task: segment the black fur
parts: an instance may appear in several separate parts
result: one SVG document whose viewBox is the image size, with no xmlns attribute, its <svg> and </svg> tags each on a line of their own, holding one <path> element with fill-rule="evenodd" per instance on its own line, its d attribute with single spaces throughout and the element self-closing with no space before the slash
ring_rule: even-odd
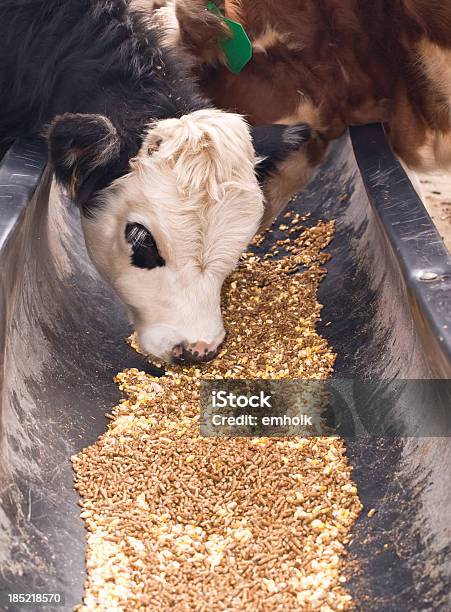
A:
<svg viewBox="0 0 451 612">
<path fill-rule="evenodd" d="M 49 143 L 50 159 L 57 179 L 65 186 L 86 215 L 92 214 L 96 205 L 95 193 L 129 170 L 129 161 L 138 151 L 150 122 L 161 119 L 179 117 L 210 105 L 197 94 L 192 80 L 182 59 L 162 47 L 157 33 L 149 28 L 145 17 L 130 10 L 126 0 L 0 0 L 0 151 L 18 137 L 36 135 L 46 130 Z M 256 168 L 261 183 L 269 172 L 292 151 L 298 149 L 309 136 L 308 126 L 262 126 L 253 130 L 256 152 L 265 158 Z"/>
<path fill-rule="evenodd" d="M 66 113 L 53 121 L 47 132 L 50 159 L 53 161 L 56 177 L 63 185 L 70 186 L 71 195 L 82 208 L 86 205 L 93 191 L 101 186 L 106 174 L 109 178 L 121 157 L 121 143 L 115 127 L 106 117 L 100 115 L 86 114 L 74 114 Z"/>
<path fill-rule="evenodd" d="M 4 146 L 21 136 L 39 134 L 47 124 L 53 122 L 48 132 L 51 159 L 57 179 L 68 187 L 75 187 L 76 201 L 85 208 L 92 193 L 106 186 L 128 170 L 128 162 L 139 150 L 146 127 L 153 120 L 180 116 L 209 105 L 198 96 L 181 60 L 162 48 L 156 33 L 149 30 L 141 16 L 130 11 L 125 0 L 0 0 L 0 146 Z M 114 137 L 117 141 L 108 160 L 101 156 L 106 141 Z M 114 129 L 109 135 L 102 117 L 107 117 Z"/>
<path fill-rule="evenodd" d="M 263 125 L 252 128 L 252 135 L 255 152 L 261 159 L 256 168 L 257 175 L 260 182 L 264 182 L 265 178 L 276 169 L 277 164 L 281 162 L 288 157 L 292 153 L 300 149 L 304 143 L 310 139 L 311 135 L 311 131 L 309 126 L 305 124 L 298 124 L 291 126 L 277 124 L 275 125 Z"/>
</svg>

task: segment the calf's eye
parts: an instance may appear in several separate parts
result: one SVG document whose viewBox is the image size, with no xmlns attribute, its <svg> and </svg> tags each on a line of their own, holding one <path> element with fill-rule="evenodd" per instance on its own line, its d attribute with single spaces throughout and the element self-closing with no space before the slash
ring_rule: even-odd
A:
<svg viewBox="0 0 451 612">
<path fill-rule="evenodd" d="M 160 255 L 155 241 L 149 230 L 142 225 L 137 223 L 128 223 L 125 229 L 125 235 L 126 241 L 132 246 L 132 264 L 137 267 L 147 269 L 152 269 L 157 267 L 161 267 L 165 265 L 165 261 Z"/>
</svg>

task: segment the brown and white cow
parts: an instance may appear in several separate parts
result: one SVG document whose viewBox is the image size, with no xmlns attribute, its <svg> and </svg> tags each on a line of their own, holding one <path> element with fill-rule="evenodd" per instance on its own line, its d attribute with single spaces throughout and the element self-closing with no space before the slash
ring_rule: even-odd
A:
<svg viewBox="0 0 451 612">
<path fill-rule="evenodd" d="M 322 137 L 312 142 L 303 151 L 286 163 L 286 172 L 267 186 L 267 196 L 277 211 L 277 205 L 282 206 L 290 192 L 302 186 L 326 150 L 327 142 L 341 135 L 349 125 L 385 122 L 393 149 L 410 169 L 429 172 L 438 168 L 451 169 L 451 2 L 447 0 L 279 0 L 214 0 L 224 15 L 242 24 L 252 42 L 253 57 L 240 74 L 234 74 L 226 67 L 220 41 L 230 33 L 222 18 L 207 8 L 208 0 L 171 0 L 159 15 L 160 22 L 166 21 L 169 44 L 183 46 L 195 60 L 197 73 L 203 90 L 217 105 L 246 115 L 253 124 L 307 122 L 314 126 Z"/>
</svg>

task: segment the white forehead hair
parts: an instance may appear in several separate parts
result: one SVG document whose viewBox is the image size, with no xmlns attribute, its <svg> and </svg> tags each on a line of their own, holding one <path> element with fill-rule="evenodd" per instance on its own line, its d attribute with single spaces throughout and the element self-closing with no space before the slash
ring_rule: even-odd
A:
<svg viewBox="0 0 451 612">
<path fill-rule="evenodd" d="M 132 173 L 118 181 L 124 185 L 133 221 L 149 224 L 163 255 L 176 265 L 186 265 L 189 261 L 202 270 L 228 274 L 236 263 L 237 257 L 257 230 L 263 211 L 263 198 L 255 173 L 255 157 L 249 126 L 240 115 L 212 109 L 203 109 L 176 119 L 162 120 L 151 125 L 138 154 L 131 162 Z"/>
<path fill-rule="evenodd" d="M 154 160 L 169 166 L 180 189 L 185 190 L 190 196 L 200 192 L 214 200 L 221 199 L 227 187 L 226 183 L 235 180 L 242 180 L 245 174 L 253 175 L 255 159 L 248 126 L 241 115 L 211 109 L 197 111 L 177 119 L 162 120 L 152 126 L 144 144 L 159 147 Z"/>
</svg>

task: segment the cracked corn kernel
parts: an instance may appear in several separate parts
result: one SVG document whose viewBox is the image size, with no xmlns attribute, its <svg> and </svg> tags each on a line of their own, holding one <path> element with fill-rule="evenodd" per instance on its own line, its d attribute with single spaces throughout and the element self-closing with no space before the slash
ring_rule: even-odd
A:
<svg viewBox="0 0 451 612">
<path fill-rule="evenodd" d="M 342 580 L 344 546 L 353 523 L 361 509 L 342 441 L 338 438 L 202 438 L 199 434 L 199 388 L 201 378 L 286 379 L 295 378 L 324 379 L 331 374 L 335 358 L 326 341 L 315 332 L 321 309 L 315 297 L 327 257 L 322 250 L 332 238 L 333 223 L 321 223 L 309 229 L 302 228 L 303 219 L 297 213 L 285 216 L 285 237 L 275 244 L 267 258 L 245 253 L 240 266 L 225 285 L 222 305 L 228 339 L 217 360 L 194 369 L 171 367 L 166 376 L 158 380 L 133 368 L 118 374 L 115 379 L 126 398 L 113 409 L 108 431 L 93 445 L 72 458 L 77 487 L 82 497 L 83 515 L 88 531 L 86 592 L 80 611 L 205 610 L 275 611 L 280 610 L 348 610 L 353 605 Z M 255 245 L 264 244 L 265 236 L 256 238 Z"/>
</svg>

